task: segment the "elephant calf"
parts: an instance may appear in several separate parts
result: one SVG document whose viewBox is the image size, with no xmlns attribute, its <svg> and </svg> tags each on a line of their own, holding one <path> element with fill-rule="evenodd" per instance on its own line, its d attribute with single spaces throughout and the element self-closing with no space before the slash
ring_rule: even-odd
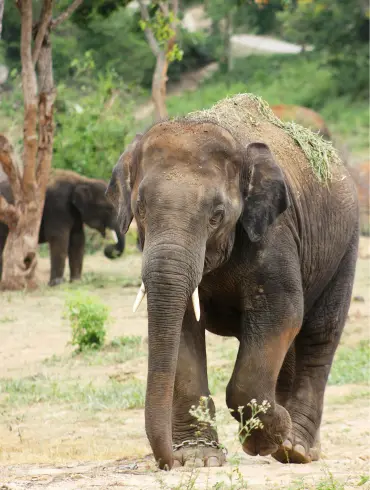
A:
<svg viewBox="0 0 370 490">
<path fill-rule="evenodd" d="M 112 205 L 107 199 L 105 195 L 107 184 L 101 180 L 86 178 L 72 171 L 54 170 L 51 174 L 47 189 L 44 208 L 39 235 L 39 243 L 49 243 L 51 263 L 51 268 L 49 286 L 59 285 L 63 280 L 66 259 L 68 256 L 71 281 L 81 279 L 85 243 L 84 224 L 100 232 L 104 237 L 106 228 L 114 230 L 117 235 L 118 243 L 105 246 L 104 254 L 111 259 L 119 256 L 123 253 L 125 245 L 124 235 L 117 228 L 116 213 Z M 2 255 L 8 232 L 7 226 L 0 222 L 0 279 L 2 267 Z M 0 192 L 9 202 L 13 202 L 13 197 L 8 181 L 1 181 L 0 186 Z"/>
<path fill-rule="evenodd" d="M 249 455 L 272 455 L 280 462 L 307 463 L 319 457 L 320 429 L 325 388 L 333 359 L 347 317 L 354 278 L 359 236 L 358 202 L 354 184 L 330 143 L 302 127 L 281 123 L 263 101 L 250 94 L 242 94 L 220 102 L 212 109 L 154 125 L 143 135 L 137 137 L 115 166 L 107 193 L 119 210 L 124 233 L 135 216 L 143 250 L 142 283 L 134 309 L 147 293 L 149 355 L 145 415 L 146 431 L 155 457 L 162 469 L 194 460 L 207 466 L 222 465 L 224 458 L 215 427 L 200 425 L 188 411 L 204 396 L 209 397 L 206 356 L 205 329 L 219 335 L 236 337 L 240 344 L 233 372 L 226 391 L 226 403 L 239 423 L 251 417 L 249 402 L 255 398 L 260 405 L 265 399 L 271 406 L 261 417 L 263 428 L 255 430 L 241 445 Z M 209 405 L 212 417 L 215 409 L 212 399 Z"/>
</svg>

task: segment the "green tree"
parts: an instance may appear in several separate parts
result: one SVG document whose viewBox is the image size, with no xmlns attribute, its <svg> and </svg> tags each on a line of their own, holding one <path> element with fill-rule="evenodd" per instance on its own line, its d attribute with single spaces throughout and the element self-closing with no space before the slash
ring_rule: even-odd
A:
<svg viewBox="0 0 370 490">
<path fill-rule="evenodd" d="M 176 42 L 176 27 L 178 20 L 178 0 L 164 0 L 162 1 L 154 0 L 147 6 L 143 0 L 139 0 L 141 15 L 140 25 L 144 32 L 148 43 L 152 52 L 156 58 L 156 64 L 152 81 L 152 98 L 155 108 L 155 119 L 160 120 L 168 116 L 165 100 L 166 94 L 167 75 L 169 63 L 182 59 L 183 53 Z"/>
<path fill-rule="evenodd" d="M 349 93 L 356 96 L 363 96 L 367 97 L 369 80 L 369 59 L 368 55 L 369 35 L 369 6 L 362 0 L 299 0 L 295 1 L 287 0 L 284 12 L 279 15 L 281 23 L 281 32 L 287 39 L 302 45 L 313 45 L 315 50 L 321 52 L 326 63 L 333 67 L 336 74 L 336 84 L 339 94 Z"/>
</svg>

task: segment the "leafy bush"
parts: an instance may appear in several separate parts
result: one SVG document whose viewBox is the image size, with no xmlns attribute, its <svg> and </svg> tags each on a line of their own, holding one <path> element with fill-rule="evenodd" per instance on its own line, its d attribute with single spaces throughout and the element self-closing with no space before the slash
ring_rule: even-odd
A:
<svg viewBox="0 0 370 490">
<path fill-rule="evenodd" d="M 104 343 L 106 335 L 106 331 L 105 324 L 108 319 L 108 310 L 107 306 L 103 304 L 96 298 L 87 294 L 79 292 L 67 300 L 66 306 L 67 312 L 72 330 L 72 345 L 77 345 L 80 351 L 88 349 L 98 349 L 102 347 Z"/>
<path fill-rule="evenodd" d="M 287 0 L 285 12 L 278 14 L 281 22 L 281 33 L 289 40 L 304 45 L 312 45 L 326 58 L 326 64 L 332 68 L 335 74 L 334 81 L 339 95 L 350 94 L 354 97 L 367 98 L 369 85 L 369 59 L 368 54 L 369 32 L 369 6 L 357 0 L 348 0 L 344 2 L 340 0 L 300 1 Z"/>
<path fill-rule="evenodd" d="M 89 177 L 109 179 L 114 165 L 127 143 L 128 134 L 132 130 L 133 120 L 132 112 L 133 104 L 133 92 L 118 80 L 117 74 L 113 71 L 108 72 L 103 75 L 96 72 L 94 64 L 86 54 L 79 72 L 78 82 L 81 88 L 77 91 L 60 84 L 58 89 L 59 95 L 56 114 L 56 128 L 53 159 L 53 167 L 72 170 Z M 95 81 L 88 88 L 82 83 L 87 77 Z M 76 67 L 79 62 L 75 62 Z"/>
</svg>

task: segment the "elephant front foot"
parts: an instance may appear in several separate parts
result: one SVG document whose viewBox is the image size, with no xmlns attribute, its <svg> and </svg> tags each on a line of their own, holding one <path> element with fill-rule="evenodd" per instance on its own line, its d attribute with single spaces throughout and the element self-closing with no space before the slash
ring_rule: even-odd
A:
<svg viewBox="0 0 370 490">
<path fill-rule="evenodd" d="M 70 279 L 70 283 L 81 281 L 81 275 L 77 276 L 71 276 Z"/>
<path fill-rule="evenodd" d="M 252 456 L 260 455 L 265 456 L 275 453 L 280 448 L 281 444 L 287 437 L 291 430 L 292 425 L 290 416 L 286 409 L 276 403 L 275 409 L 272 413 L 268 413 L 260 417 L 264 428 L 253 429 L 250 435 L 247 437 L 241 432 L 240 438 L 244 452 Z"/>
<path fill-rule="evenodd" d="M 282 463 L 302 464 L 306 464 L 320 459 L 321 451 L 320 439 L 317 435 L 312 448 L 307 441 L 305 441 L 300 437 L 294 435 L 294 431 L 293 430 L 276 452 L 271 455 L 278 461 Z"/>
<path fill-rule="evenodd" d="M 173 446 L 174 451 L 173 455 L 174 459 L 174 463 L 173 468 L 184 466 L 187 467 L 220 467 L 226 462 L 226 449 L 221 446 L 220 444 L 215 441 L 210 442 L 208 441 L 196 440 L 192 441 L 188 440 Z"/>
<path fill-rule="evenodd" d="M 51 287 L 57 286 L 63 284 L 65 281 L 63 277 L 58 277 L 60 278 L 54 278 L 49 281 L 48 285 Z"/>
</svg>

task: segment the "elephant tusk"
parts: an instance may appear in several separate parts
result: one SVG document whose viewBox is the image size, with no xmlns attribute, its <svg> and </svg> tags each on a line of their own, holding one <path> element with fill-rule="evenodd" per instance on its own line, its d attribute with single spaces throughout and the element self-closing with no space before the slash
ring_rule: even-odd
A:
<svg viewBox="0 0 370 490">
<path fill-rule="evenodd" d="M 133 312 L 135 313 L 137 310 L 142 301 L 146 294 L 145 286 L 144 283 L 142 283 L 133 306 Z"/>
<path fill-rule="evenodd" d="M 118 243 L 118 239 L 117 234 L 115 231 L 116 230 L 111 230 L 113 241 L 114 239 L 115 243 Z"/>
<path fill-rule="evenodd" d="M 198 286 L 194 291 L 192 295 L 192 302 L 195 315 L 197 321 L 201 320 L 200 319 L 200 304 L 199 299 Z"/>
</svg>

